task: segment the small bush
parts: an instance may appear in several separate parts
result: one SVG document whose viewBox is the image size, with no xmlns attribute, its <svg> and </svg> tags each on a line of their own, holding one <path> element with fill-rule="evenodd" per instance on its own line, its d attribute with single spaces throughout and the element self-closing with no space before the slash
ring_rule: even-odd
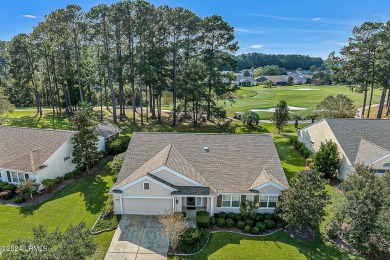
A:
<svg viewBox="0 0 390 260">
<path fill-rule="evenodd" d="M 257 222 L 255 226 L 256 227 L 258 228 L 259 232 L 264 232 L 266 229 L 266 227 L 264 223 L 262 222 Z"/>
<path fill-rule="evenodd" d="M 235 216 L 235 220 L 238 221 L 242 220 L 242 215 L 239 213 L 238 212 Z"/>
<path fill-rule="evenodd" d="M 216 218 L 214 217 L 210 217 L 210 223 L 211 225 L 215 225 L 216 223 Z"/>
<path fill-rule="evenodd" d="M 75 177 L 80 176 L 83 172 L 84 170 L 80 168 L 77 168 L 77 169 L 73 171 L 73 173 Z"/>
<path fill-rule="evenodd" d="M 227 217 L 227 213 L 225 212 L 222 212 L 218 213 L 218 218 L 222 218 L 226 219 Z"/>
<path fill-rule="evenodd" d="M 70 179 L 74 179 L 75 177 L 74 172 L 68 172 L 70 173 L 66 173 L 64 176 L 64 179 L 69 180 Z"/>
<path fill-rule="evenodd" d="M 130 137 L 126 136 L 121 136 L 111 142 L 106 144 L 106 150 L 108 154 L 112 155 L 116 155 L 122 153 L 126 151 L 130 141 Z"/>
<path fill-rule="evenodd" d="M 218 227 L 222 227 L 225 226 L 225 219 L 223 218 L 218 218 L 216 224 Z"/>
<path fill-rule="evenodd" d="M 251 226 L 247 225 L 244 227 L 244 231 L 249 233 L 251 230 Z"/>
<path fill-rule="evenodd" d="M 291 145 L 295 147 L 298 141 L 297 137 L 295 136 L 291 136 L 289 137 L 290 143 Z"/>
<path fill-rule="evenodd" d="M 273 215 L 269 213 L 265 213 L 264 215 L 264 219 L 266 220 L 270 220 L 273 219 Z"/>
<path fill-rule="evenodd" d="M 15 192 L 17 188 L 17 186 L 13 184 L 8 183 L 2 186 L 2 188 L 3 191 L 9 190 L 10 191 Z"/>
<path fill-rule="evenodd" d="M 236 222 L 238 223 L 236 224 L 237 228 L 242 229 L 244 229 L 245 225 L 246 225 L 244 221 L 240 220 Z"/>
<path fill-rule="evenodd" d="M 0 199 L 8 200 L 12 198 L 13 196 L 13 192 L 10 190 L 5 190 L 1 192 L 0 193 Z"/>
<path fill-rule="evenodd" d="M 226 220 L 226 227 L 233 227 L 234 225 L 234 220 L 229 218 Z"/>
<path fill-rule="evenodd" d="M 340 229 L 340 225 L 334 220 L 332 220 L 326 227 L 326 234 L 329 239 L 334 239 L 338 238 L 338 233 Z"/>
<path fill-rule="evenodd" d="M 234 220 L 235 218 L 235 213 L 228 213 L 227 216 L 227 218 Z"/>
<path fill-rule="evenodd" d="M 265 220 L 264 223 L 267 229 L 270 229 L 275 227 L 275 222 L 273 220 L 267 219 L 269 220 Z"/>
<path fill-rule="evenodd" d="M 301 150 L 301 154 L 306 158 L 308 158 L 312 156 L 313 154 L 313 152 L 309 149 L 306 147 L 302 147 Z"/>
<path fill-rule="evenodd" d="M 253 220 L 247 219 L 246 221 L 245 219 L 245 224 L 252 227 L 254 223 L 254 221 Z"/>
<path fill-rule="evenodd" d="M 26 201 L 27 200 L 23 197 L 19 197 L 15 199 L 14 202 L 18 204 L 20 204 Z"/>
<path fill-rule="evenodd" d="M 182 235 L 179 247 L 179 250 L 181 253 L 190 254 L 194 253 L 198 251 L 204 246 L 208 239 L 209 234 L 209 230 L 205 229 L 187 228 L 184 234 Z"/>
<path fill-rule="evenodd" d="M 256 227 L 252 227 L 251 232 L 253 234 L 259 234 L 259 229 Z"/>
<path fill-rule="evenodd" d="M 57 184 L 56 180 L 54 179 L 46 179 L 42 181 L 42 183 L 47 191 L 49 191 L 54 190 Z"/>
<path fill-rule="evenodd" d="M 102 211 L 103 216 L 106 218 L 110 216 L 114 215 L 114 203 L 112 197 L 113 196 L 109 196 L 109 198 L 105 201 Z"/>
<path fill-rule="evenodd" d="M 306 165 L 310 166 L 309 165 L 313 162 L 313 159 L 311 158 L 307 158 L 306 161 Z"/>
<path fill-rule="evenodd" d="M 196 223 L 198 228 L 203 228 L 207 229 L 210 228 L 210 220 L 209 213 L 206 211 L 200 211 L 196 212 Z"/>
</svg>

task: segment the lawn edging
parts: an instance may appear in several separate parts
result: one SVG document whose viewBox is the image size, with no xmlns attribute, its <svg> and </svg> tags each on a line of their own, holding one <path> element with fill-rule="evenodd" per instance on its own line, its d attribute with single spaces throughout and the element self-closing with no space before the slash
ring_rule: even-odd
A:
<svg viewBox="0 0 390 260">
<path fill-rule="evenodd" d="M 193 256 L 198 254 L 204 250 L 209 243 L 211 235 L 211 234 L 216 233 L 231 233 L 248 236 L 255 237 L 264 237 L 272 235 L 278 232 L 283 230 L 283 228 L 279 228 L 267 234 L 250 234 L 242 232 L 233 231 L 229 230 L 224 230 L 210 231 L 207 242 L 205 244 L 201 249 L 196 252 L 191 254 L 173 253 L 172 253 L 168 255 L 175 256 Z"/>
</svg>

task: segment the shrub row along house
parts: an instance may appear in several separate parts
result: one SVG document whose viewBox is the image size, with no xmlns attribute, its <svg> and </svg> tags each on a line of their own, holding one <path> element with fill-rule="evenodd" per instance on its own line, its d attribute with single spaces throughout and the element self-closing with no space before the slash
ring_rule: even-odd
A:
<svg viewBox="0 0 390 260">
<path fill-rule="evenodd" d="M 339 177 L 343 179 L 347 178 L 349 174 L 355 171 L 355 165 L 360 164 L 364 164 L 369 166 L 379 173 L 383 173 L 390 170 L 390 120 L 356 119 L 339 119 L 328 118 L 318 121 L 298 131 L 298 140 L 303 143 L 314 152 L 318 152 L 321 142 L 331 141 L 337 144 L 341 160 L 341 166 L 339 169 Z"/>
<path fill-rule="evenodd" d="M 113 195 L 116 214 L 132 214 L 155 215 L 171 212 L 206 211 L 211 215 L 223 211 L 238 212 L 242 201 L 251 200 L 260 205 L 259 212 L 273 212 L 278 198 L 282 191 L 288 188 L 288 183 L 271 136 L 263 135 L 206 134 L 162 133 L 134 133 L 131 140 L 120 172 L 116 183 L 109 193 Z"/>
<path fill-rule="evenodd" d="M 39 184 L 45 179 L 53 179 L 75 170 L 75 164 L 72 163 L 72 153 L 73 149 L 72 138 L 76 132 L 72 131 L 45 129 L 39 129 L 18 127 L 0 126 L 0 181 L 18 184 L 28 179 L 34 180 Z M 98 144 L 99 150 L 104 150 L 104 138 L 99 136 L 99 142 Z"/>
</svg>

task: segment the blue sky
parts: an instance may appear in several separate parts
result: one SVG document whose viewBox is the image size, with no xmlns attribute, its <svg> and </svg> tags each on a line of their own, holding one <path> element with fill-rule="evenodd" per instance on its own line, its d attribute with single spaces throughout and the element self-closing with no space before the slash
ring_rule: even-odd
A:
<svg viewBox="0 0 390 260">
<path fill-rule="evenodd" d="M 239 53 L 259 52 L 277 54 L 303 54 L 325 58 L 330 52 L 339 50 L 343 45 L 347 43 L 353 27 L 359 25 L 365 21 L 385 21 L 390 20 L 390 0 L 324 0 L 320 1 L 310 0 L 291 1 L 285 0 L 204 0 L 151 0 L 150 2 L 157 6 L 163 4 L 171 6 L 180 6 L 190 9 L 198 15 L 204 17 L 215 14 L 220 15 L 236 29 L 236 37 L 240 47 Z M 98 4 L 104 3 L 109 4 L 117 1 L 105 0 L 1 0 L 0 19 L 0 40 L 9 40 L 15 35 L 22 32 L 26 33 L 31 32 L 33 26 L 44 19 L 45 15 L 58 8 L 63 8 L 69 4 L 78 4 L 86 11 Z"/>
</svg>

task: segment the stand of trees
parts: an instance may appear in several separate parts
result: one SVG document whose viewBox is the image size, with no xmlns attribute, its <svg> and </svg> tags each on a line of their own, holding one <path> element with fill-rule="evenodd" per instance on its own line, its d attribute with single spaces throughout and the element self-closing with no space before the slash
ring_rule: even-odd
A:
<svg viewBox="0 0 390 260">
<path fill-rule="evenodd" d="M 377 114 L 377 118 L 381 118 L 383 113 L 390 114 L 390 85 L 389 81 L 390 75 L 390 20 L 386 24 L 382 23 L 365 22 L 361 26 L 353 28 L 353 36 L 349 40 L 349 44 L 340 51 L 341 56 L 336 56 L 334 52 L 330 54 L 328 59 L 329 67 L 335 72 L 331 79 L 336 83 L 342 83 L 350 85 L 352 89 L 358 92 L 364 93 L 364 97 L 362 113 L 363 119 L 367 111 L 367 117 L 370 117 L 373 93 L 374 88 L 378 88 L 382 89 L 382 93 Z M 368 105 L 368 111 L 365 110 Z"/>
<path fill-rule="evenodd" d="M 321 67 L 324 62 L 321 58 L 312 57 L 305 55 L 292 55 L 274 54 L 252 53 L 242 54 L 236 57 L 238 70 L 253 68 L 264 67 L 268 65 L 276 65 L 280 67 L 284 68 L 288 70 L 294 70 L 298 69 L 309 70 L 313 65 L 317 67 Z"/>
<path fill-rule="evenodd" d="M 208 120 L 221 115 L 221 109 L 217 107 L 216 100 L 234 88 L 230 84 L 222 83 L 221 69 L 227 66 L 234 67 L 235 61 L 232 56 L 238 48 L 233 28 L 220 17 L 215 15 L 202 19 L 189 10 L 180 7 L 174 8 L 167 6 L 156 7 L 143 0 L 125 0 L 111 5 L 100 4 L 85 13 L 78 5 L 70 5 L 52 12 L 28 34 L 19 34 L 9 42 L 0 42 L 0 85 L 12 103 L 18 106 L 37 106 L 37 113 L 42 114 L 42 106 L 50 106 L 55 114 L 72 113 L 79 102 L 87 101 L 95 105 L 100 104 L 100 96 L 104 106 L 112 110 L 114 121 L 126 119 L 125 107 L 129 106 L 133 107 L 132 120 L 136 124 L 136 110 L 138 106 L 141 124 L 150 117 L 161 120 L 162 96 L 165 91 L 173 91 L 173 125 L 177 124 L 178 110 L 187 118 L 192 118 L 195 126 L 206 116 Z"/>
</svg>

